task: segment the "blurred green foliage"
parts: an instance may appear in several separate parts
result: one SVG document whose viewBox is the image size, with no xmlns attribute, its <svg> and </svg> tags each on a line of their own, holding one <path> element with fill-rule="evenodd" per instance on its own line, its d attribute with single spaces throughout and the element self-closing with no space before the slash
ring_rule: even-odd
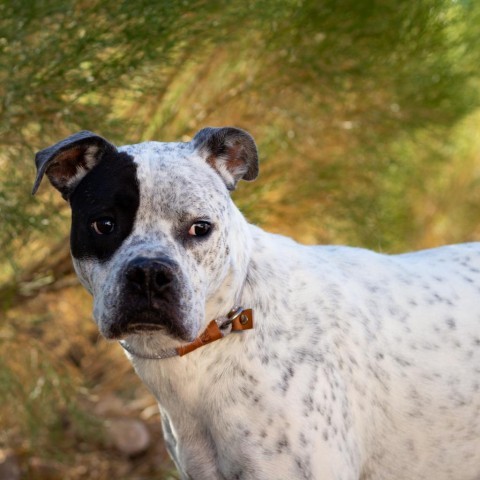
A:
<svg viewBox="0 0 480 480">
<path fill-rule="evenodd" d="M 48 195 L 40 202 L 27 195 L 33 176 L 33 152 L 78 129 L 91 129 L 121 143 L 148 138 L 172 140 L 190 135 L 206 124 L 233 123 L 253 131 L 259 143 L 265 173 L 257 186 L 247 188 L 238 200 L 254 220 L 275 227 L 280 217 L 290 224 L 298 217 L 297 206 L 311 241 L 342 241 L 393 250 L 422 245 L 413 231 L 423 226 L 413 218 L 414 202 L 421 200 L 424 164 L 443 176 L 442 162 L 450 161 L 449 129 L 478 105 L 478 33 L 479 7 L 476 2 L 435 0 L 407 1 L 302 0 L 229 2 L 223 1 L 96 1 L 22 0 L 0 2 L 0 145 L 0 209 L 3 227 L 0 231 L 0 260 L 16 264 L 18 248 L 34 236 L 42 242 L 57 231 L 56 219 L 63 208 L 56 198 Z"/>
<path fill-rule="evenodd" d="M 98 422 L 92 415 L 81 410 L 75 402 L 76 394 L 75 383 L 72 379 L 72 372 L 58 364 L 58 360 L 44 353 L 40 345 L 31 345 L 28 351 L 21 347 L 21 342 L 17 340 L 18 349 L 8 348 L 8 362 L 5 353 L 0 358 L 0 397 L 4 406 L 9 406 L 2 411 L 12 416 L 1 419 L 2 431 L 0 438 L 0 446 L 8 441 L 8 428 L 21 427 L 23 436 L 28 439 L 31 450 L 42 449 L 43 456 L 63 456 L 57 445 L 62 443 L 66 448 L 65 441 L 69 440 L 72 444 L 86 439 L 99 441 L 103 433 Z M 67 434 L 73 422 L 75 435 Z"/>
<path fill-rule="evenodd" d="M 51 188 L 42 187 L 39 199 L 29 196 L 34 176 L 33 153 L 79 129 L 90 129 L 120 144 L 148 140 L 187 140 L 205 125 L 235 125 L 249 130 L 258 141 L 261 159 L 261 177 L 253 184 L 242 184 L 234 197 L 251 221 L 310 243 L 348 243 L 392 252 L 476 239 L 480 236 L 480 138 L 478 134 L 480 61 L 480 3 L 469 0 L 364 0 L 252 0 L 238 1 L 214 0 L 151 1 L 143 0 L 2 0 L 0 10 L 0 283 L 17 279 L 68 233 L 68 207 Z M 30 365 L 13 356 L 0 361 L 0 395 L 15 413 L 15 398 L 24 406 L 23 431 L 33 435 L 35 424 L 49 425 L 54 433 L 62 419 L 50 408 L 39 416 L 33 398 L 36 382 L 24 382 Z M 34 370 L 45 383 L 43 404 L 59 405 L 73 417 L 77 408 L 67 400 L 70 387 L 54 357 Z M 16 290 L 9 287 L 0 292 L 14 299 Z M 0 305 L 13 305 L 9 299 L 0 298 Z"/>
</svg>

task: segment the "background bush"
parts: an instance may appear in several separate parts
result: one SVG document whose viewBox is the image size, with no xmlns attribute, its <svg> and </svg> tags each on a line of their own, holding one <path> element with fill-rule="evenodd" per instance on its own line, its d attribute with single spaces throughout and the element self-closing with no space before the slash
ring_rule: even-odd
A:
<svg viewBox="0 0 480 480">
<path fill-rule="evenodd" d="M 480 207 L 479 124 L 480 3 L 466 0 L 376 1 L 340 0 L 164 1 L 129 0 L 39 1 L 4 1 L 0 3 L 0 316 L 0 448 L 13 448 L 25 472 L 32 466 L 28 459 L 40 449 L 42 458 L 55 456 L 61 479 L 82 477 L 71 467 L 78 442 L 85 444 L 83 461 L 89 466 L 85 479 L 111 475 L 110 460 L 94 471 L 92 458 L 112 454 L 100 433 L 102 420 L 88 414 L 95 399 L 88 393 L 99 385 L 121 397 L 130 398 L 133 392 L 90 361 L 97 357 L 126 368 L 122 355 L 101 343 L 88 319 L 89 299 L 79 291 L 68 258 L 68 207 L 46 184 L 35 199 L 29 195 L 34 176 L 33 153 L 80 129 L 90 129 L 120 144 L 149 140 L 187 140 L 203 126 L 235 125 L 249 130 L 257 140 L 261 159 L 261 176 L 255 183 L 241 185 L 234 198 L 251 221 L 308 243 L 347 243 L 392 253 L 479 238 Z M 72 339 L 63 337 L 66 317 L 78 352 L 72 354 Z M 62 432 L 71 441 L 53 448 Z M 148 478 L 165 478 L 153 466 Z M 138 467 L 119 458 L 133 471 Z"/>
</svg>

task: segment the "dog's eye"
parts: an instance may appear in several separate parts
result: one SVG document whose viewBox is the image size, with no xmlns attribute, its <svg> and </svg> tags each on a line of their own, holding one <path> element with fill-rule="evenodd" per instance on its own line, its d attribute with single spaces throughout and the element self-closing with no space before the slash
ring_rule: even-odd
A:
<svg viewBox="0 0 480 480">
<path fill-rule="evenodd" d="M 109 234 L 113 232 L 115 228 L 115 223 L 113 219 L 108 217 L 106 217 L 98 219 L 91 223 L 91 228 L 99 235 L 105 235 Z"/>
<path fill-rule="evenodd" d="M 201 237 L 199 236 L 204 236 L 209 233 L 209 232 L 211 228 L 211 224 L 208 222 L 204 221 L 201 221 L 193 223 L 188 232 L 189 235 L 194 236 Z"/>
</svg>

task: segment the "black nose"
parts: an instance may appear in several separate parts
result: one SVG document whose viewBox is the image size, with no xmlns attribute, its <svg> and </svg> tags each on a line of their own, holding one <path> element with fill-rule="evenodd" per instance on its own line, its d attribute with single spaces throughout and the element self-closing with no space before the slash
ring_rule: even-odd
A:
<svg viewBox="0 0 480 480">
<path fill-rule="evenodd" d="M 175 277 L 175 263 L 165 257 L 148 258 L 138 257 L 129 263 L 125 272 L 126 281 L 132 292 L 148 298 L 159 296 L 163 294 L 166 289 L 173 281 Z"/>
</svg>

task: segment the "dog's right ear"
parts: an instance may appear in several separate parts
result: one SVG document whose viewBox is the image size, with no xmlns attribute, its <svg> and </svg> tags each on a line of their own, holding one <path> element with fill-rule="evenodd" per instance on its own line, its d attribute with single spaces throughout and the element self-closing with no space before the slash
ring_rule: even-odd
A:
<svg viewBox="0 0 480 480">
<path fill-rule="evenodd" d="M 229 127 L 216 128 L 208 127 L 199 131 L 192 140 L 194 147 L 204 159 L 220 176 L 229 190 L 234 190 L 237 183 L 240 179 L 251 181 L 257 177 L 258 173 L 258 156 L 256 144 L 250 134 L 243 130 L 237 128 Z"/>
<path fill-rule="evenodd" d="M 38 189 L 45 173 L 53 186 L 61 192 L 63 198 L 67 200 L 78 184 L 87 173 L 96 165 L 100 162 L 103 156 L 106 151 L 116 151 L 116 147 L 112 144 L 100 136 L 88 131 L 82 131 L 68 137 L 54 145 L 40 151 L 36 154 L 35 159 L 37 170 L 37 174 L 32 193 L 34 195 Z"/>
</svg>

